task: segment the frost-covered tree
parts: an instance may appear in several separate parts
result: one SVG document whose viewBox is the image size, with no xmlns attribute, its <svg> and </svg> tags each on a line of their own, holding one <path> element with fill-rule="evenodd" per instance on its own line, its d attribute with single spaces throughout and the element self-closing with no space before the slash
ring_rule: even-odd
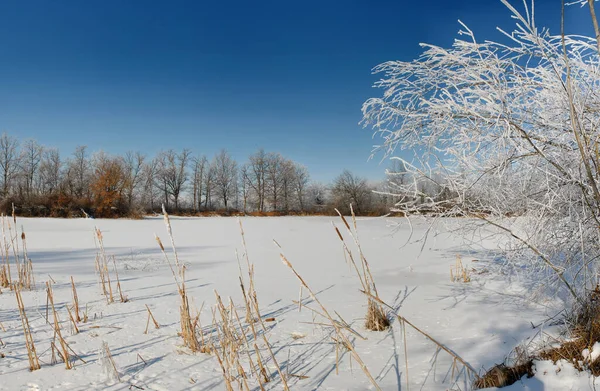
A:
<svg viewBox="0 0 600 391">
<path fill-rule="evenodd" d="M 451 48 L 423 45 L 424 53 L 412 62 L 392 61 L 381 64 L 374 71 L 382 76 L 375 86 L 383 90 L 383 95 L 366 100 L 363 106 L 364 124 L 372 126 L 383 139 L 381 151 L 391 157 L 397 150 L 414 151 L 413 157 L 402 159 L 410 180 L 397 184 L 396 191 L 403 199 L 395 208 L 410 213 L 417 213 L 424 209 L 437 211 L 441 215 L 470 214 L 510 238 L 505 255 L 512 265 L 520 263 L 536 276 L 529 281 L 564 292 L 579 301 L 587 288 L 597 285 L 600 262 L 600 73 L 599 42 L 594 38 L 552 33 L 536 25 L 531 7 L 521 12 L 503 0 L 517 22 L 515 30 L 506 34 L 505 43 L 479 41 L 465 25 Z M 433 183 L 434 194 L 424 193 L 423 185 Z"/>
</svg>

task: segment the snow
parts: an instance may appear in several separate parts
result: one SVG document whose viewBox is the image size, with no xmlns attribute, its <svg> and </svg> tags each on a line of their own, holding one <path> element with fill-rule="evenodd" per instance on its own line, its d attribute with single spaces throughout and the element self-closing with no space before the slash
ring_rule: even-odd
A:
<svg viewBox="0 0 600 391">
<path fill-rule="evenodd" d="M 600 342 L 595 342 L 593 346 L 592 345 L 592 350 L 590 353 L 589 349 L 584 349 L 582 353 L 583 358 L 593 363 L 599 356 L 600 358 Z"/>
<path fill-rule="evenodd" d="M 503 391 L 519 391 L 523 390 L 530 391 L 564 391 L 595 390 L 595 379 L 586 373 L 579 372 L 573 365 L 566 361 L 562 360 L 554 364 L 548 361 L 534 361 L 535 371 L 535 376 L 531 378 L 524 377 L 521 381 L 514 384 L 508 387 L 502 388 Z"/>
<path fill-rule="evenodd" d="M 21 219 L 17 223 L 25 228 L 29 255 L 33 262 L 37 290 L 22 292 L 42 369 L 29 373 L 22 327 L 13 292 L 4 289 L 0 297 L 0 321 L 7 331 L 0 330 L 0 339 L 7 345 L 0 349 L 0 390 L 225 390 L 220 368 L 214 355 L 188 352 L 179 336 L 179 297 L 172 275 L 153 236 L 156 232 L 166 247 L 169 241 L 162 217 L 139 220 Z M 397 321 L 389 332 L 370 332 L 362 327 L 367 303 L 353 270 L 346 264 L 341 245 L 328 217 L 285 217 L 277 218 L 242 218 L 250 260 L 255 266 L 255 282 L 262 316 L 276 318 L 266 335 L 284 372 L 308 377 L 289 379 L 290 389 L 357 390 L 374 389 L 360 369 L 346 354 L 336 376 L 335 349 L 328 330 L 314 323 L 313 314 L 292 302 L 298 299 L 299 283 L 289 269 L 281 263 L 276 239 L 288 259 L 329 310 L 336 311 L 368 340 L 355 340 L 355 348 L 382 389 L 406 389 L 407 378 L 402 331 Z M 361 245 L 373 272 L 380 297 L 398 310 L 400 314 L 463 358 L 478 371 L 500 362 L 516 345 L 531 338 L 539 331 L 531 328 L 557 312 L 551 300 L 534 303 L 521 299 L 519 283 L 508 284 L 506 277 L 484 271 L 496 244 L 491 241 L 484 243 L 489 251 L 466 249 L 461 240 L 440 226 L 424 245 L 414 242 L 403 246 L 409 236 L 408 224 L 394 232 L 389 224 L 402 223 L 402 219 L 361 218 L 358 223 Z M 209 218 L 172 218 L 173 231 L 180 258 L 186 265 L 186 284 L 192 308 L 204 306 L 200 320 L 204 327 L 211 325 L 215 289 L 224 299 L 231 297 L 238 307 L 242 304 L 236 251 L 243 253 L 238 222 L 236 218 Z M 441 390 L 466 389 L 464 375 L 455 386 L 451 380 L 452 358 L 414 330 L 406 328 L 409 389 Z M 591 380 L 568 365 L 537 362 L 535 377 L 515 384 L 510 389 L 548 390 L 589 389 Z M 122 289 L 129 302 L 107 304 L 100 290 L 94 268 L 96 253 L 93 232 L 95 226 L 102 230 L 106 251 L 116 257 Z M 74 369 L 67 371 L 62 363 L 51 365 L 50 343 L 54 331 L 45 321 L 46 295 L 42 285 L 52 277 L 54 294 L 66 341 L 86 363 L 76 360 Z M 70 277 L 74 277 L 81 309 L 87 305 L 89 322 L 79 324 L 80 334 L 71 334 L 66 306 L 72 304 Z M 456 254 L 461 254 L 464 266 L 477 269 L 468 284 L 450 282 L 450 267 L 454 265 Z M 147 319 L 146 304 L 162 327 L 145 330 Z M 109 367 L 102 348 L 105 342 L 111 351 L 119 376 Z M 413 221 L 414 239 L 423 235 L 428 226 L 424 221 Z M 268 370 L 274 373 L 269 389 L 283 389 L 270 361 Z M 594 345 L 592 356 L 600 354 L 600 348 Z"/>
</svg>

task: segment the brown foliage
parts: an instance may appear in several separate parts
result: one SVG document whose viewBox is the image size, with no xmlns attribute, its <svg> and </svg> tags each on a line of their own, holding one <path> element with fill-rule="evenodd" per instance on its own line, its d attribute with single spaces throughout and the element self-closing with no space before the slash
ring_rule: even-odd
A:
<svg viewBox="0 0 600 391">
<path fill-rule="evenodd" d="M 127 184 L 127 177 L 123 165 L 116 159 L 108 158 L 98 163 L 95 172 L 94 180 L 90 186 L 92 191 L 96 217 L 116 217 L 123 214 L 123 212 L 126 207 L 125 191 Z"/>
</svg>

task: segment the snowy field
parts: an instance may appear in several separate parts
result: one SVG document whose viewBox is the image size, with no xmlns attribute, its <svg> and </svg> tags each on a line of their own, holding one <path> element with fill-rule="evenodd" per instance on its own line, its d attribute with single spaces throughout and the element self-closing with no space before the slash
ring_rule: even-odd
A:
<svg viewBox="0 0 600 391">
<path fill-rule="evenodd" d="M 42 368 L 30 373 L 21 322 L 14 293 L 4 289 L 0 297 L 0 337 L 5 346 L 0 349 L 0 390 L 217 390 L 226 389 L 215 355 L 191 353 L 183 345 L 179 335 L 179 297 L 172 275 L 153 236 L 156 232 L 168 249 L 169 240 L 162 217 L 141 220 L 19 219 L 27 234 L 28 251 L 33 263 L 37 290 L 21 291 Z M 354 271 L 346 264 L 341 243 L 331 225 L 332 217 L 242 218 L 250 260 L 255 266 L 255 282 L 262 315 L 275 321 L 267 323 L 267 337 L 292 390 L 362 390 L 374 388 L 348 353 L 340 359 L 339 374 L 335 374 L 336 352 L 329 328 L 316 324 L 312 312 L 298 309 L 299 282 L 281 260 L 273 239 L 280 244 L 285 254 L 330 312 L 336 311 L 367 340 L 355 339 L 355 348 L 383 390 L 406 390 L 407 377 L 405 347 L 399 322 L 394 321 L 390 331 L 370 332 L 362 326 L 367 304 Z M 458 237 L 452 236 L 440 225 L 424 245 L 413 242 L 403 247 L 409 236 L 409 227 L 400 219 L 360 218 L 358 225 L 361 245 L 371 267 L 381 298 L 398 309 L 402 316 L 455 352 L 478 371 L 500 362 L 518 344 L 540 331 L 532 328 L 554 313 L 553 303 L 531 304 L 518 297 L 519 284 L 508 285 L 505 277 L 486 272 L 486 263 L 494 249 L 494 243 L 485 243 L 490 252 L 469 250 Z M 215 289 L 225 301 L 231 297 L 238 307 L 242 305 L 236 249 L 243 253 L 237 218 L 172 218 L 173 232 L 181 260 L 187 264 L 186 281 L 192 308 L 202 308 L 201 324 L 207 328 L 212 322 L 211 308 L 215 302 Z M 417 332 L 406 329 L 409 389 L 433 390 L 467 389 L 464 380 L 452 381 L 452 357 Z M 115 256 L 122 288 L 129 302 L 107 304 L 99 286 L 95 268 L 94 225 L 102 230 L 107 253 Z M 76 359 L 73 370 L 66 370 L 61 362 L 51 365 L 52 328 L 46 321 L 46 296 L 44 284 L 51 277 L 54 281 L 54 295 L 66 342 L 86 363 Z M 515 384 L 511 389 L 550 390 L 589 389 L 588 375 L 569 374 L 569 367 L 557 373 L 556 367 L 541 362 L 536 377 Z M 75 280 L 81 310 L 87 306 L 89 322 L 79 324 L 79 334 L 72 333 L 66 306 L 72 303 L 70 276 Z M 459 253 L 466 267 L 476 269 L 469 283 L 450 282 L 450 269 Z M 109 344 L 121 382 L 108 374 L 98 357 L 103 342 Z M 267 359 L 267 370 L 273 374 L 268 389 L 284 389 L 272 363 Z M 146 335 L 147 311 L 147 304 L 161 327 L 157 330 L 151 324 Z M 413 239 L 422 236 L 427 224 L 415 221 Z M 398 231 L 389 227 L 394 223 L 404 223 Z M 258 384 L 249 379 L 251 388 L 258 389 Z"/>
</svg>

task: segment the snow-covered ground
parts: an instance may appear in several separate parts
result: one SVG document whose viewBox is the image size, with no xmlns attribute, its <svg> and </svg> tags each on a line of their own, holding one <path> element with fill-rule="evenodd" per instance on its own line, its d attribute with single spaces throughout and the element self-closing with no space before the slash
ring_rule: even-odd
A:
<svg viewBox="0 0 600 391">
<path fill-rule="evenodd" d="M 21 219 L 17 222 L 24 227 L 38 289 L 22 293 L 42 368 L 30 373 L 22 328 L 14 294 L 5 289 L 0 296 L 0 321 L 7 331 L 0 330 L 4 358 L 0 358 L 0 390 L 194 390 L 225 389 L 218 363 L 213 355 L 188 352 L 179 336 L 179 298 L 173 277 L 153 236 L 158 233 L 166 247 L 169 241 L 162 217 L 141 220 Z M 437 390 L 466 389 L 464 382 L 452 384 L 452 358 L 420 334 L 407 328 L 408 374 L 402 332 L 398 322 L 387 332 L 368 332 L 362 325 L 367 303 L 353 270 L 346 264 L 341 244 L 331 224 L 332 217 L 284 217 L 280 218 L 242 218 L 250 260 L 255 266 L 255 280 L 262 316 L 274 318 L 267 335 L 283 372 L 303 376 L 289 378 L 290 389 L 361 390 L 373 388 L 356 363 L 345 354 L 336 375 L 336 351 L 327 328 L 314 324 L 313 314 L 305 309 L 298 311 L 299 283 L 289 269 L 281 263 L 273 238 L 280 244 L 286 256 L 331 312 L 336 311 L 368 340 L 356 340 L 356 350 L 383 390 L 406 390 L 407 376 L 410 389 Z M 505 277 L 484 272 L 489 253 L 470 250 L 440 225 L 422 248 L 422 242 L 404 245 L 409 235 L 408 224 L 393 232 L 390 223 L 402 223 L 402 219 L 360 218 L 358 226 L 363 251 L 370 263 L 381 298 L 398 309 L 400 314 L 462 357 L 478 371 L 498 363 L 518 344 L 534 336 L 540 330 L 531 328 L 555 313 L 552 304 L 530 304 L 516 295 L 519 285 L 508 285 Z M 231 297 L 237 305 L 242 305 L 236 250 L 243 252 L 237 218 L 172 218 L 173 231 L 180 258 L 187 264 L 186 281 L 192 308 L 202 308 L 201 325 L 211 325 L 215 289 L 224 298 Z M 129 301 L 107 305 L 95 273 L 94 225 L 102 230 L 107 253 L 116 256 L 122 288 Z M 74 369 L 67 371 L 61 363 L 51 365 L 52 328 L 46 321 L 46 294 L 42 284 L 51 278 L 55 281 L 54 294 L 67 343 L 87 363 L 77 360 Z M 542 362 L 535 377 L 514 385 L 511 389 L 557 390 L 590 388 L 590 380 L 586 374 L 570 373 L 568 366 L 557 374 L 554 366 Z M 80 334 L 71 334 L 66 306 L 72 303 L 70 282 L 73 275 L 81 308 L 87 305 L 89 322 L 79 324 Z M 466 266 L 478 270 L 467 284 L 450 282 L 450 269 L 458 253 Z M 109 345 L 122 381 L 110 379 L 98 357 L 103 341 Z M 147 304 L 161 326 L 146 333 Z M 413 221 L 415 239 L 424 233 L 428 224 Z M 271 389 L 283 389 L 271 363 L 268 368 L 274 374 Z M 493 252 L 494 242 L 485 244 Z"/>
</svg>

